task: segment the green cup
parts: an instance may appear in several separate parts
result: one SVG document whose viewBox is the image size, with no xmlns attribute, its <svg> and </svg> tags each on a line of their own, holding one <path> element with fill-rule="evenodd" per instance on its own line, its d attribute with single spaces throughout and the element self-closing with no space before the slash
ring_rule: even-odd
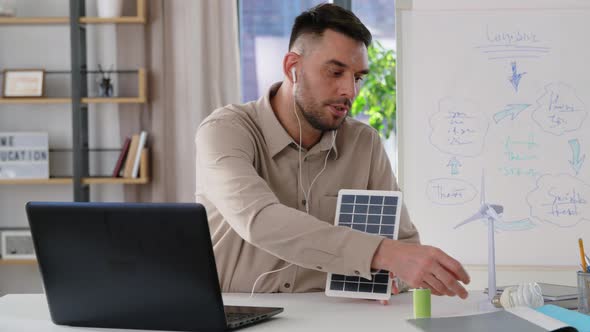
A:
<svg viewBox="0 0 590 332">
<path fill-rule="evenodd" d="M 413 294 L 413 298 L 414 318 L 431 318 L 431 289 L 414 289 Z"/>
</svg>

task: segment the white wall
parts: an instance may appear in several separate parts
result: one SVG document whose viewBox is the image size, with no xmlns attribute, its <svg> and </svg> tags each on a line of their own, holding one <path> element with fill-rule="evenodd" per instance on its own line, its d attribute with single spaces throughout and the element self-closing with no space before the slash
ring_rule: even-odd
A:
<svg viewBox="0 0 590 332">
<path fill-rule="evenodd" d="M 68 25 L 11 26 L 3 24 L 0 28 L 0 71 L 7 68 L 42 68 L 48 70 L 70 70 L 70 34 Z M 62 105 L 0 105 L 0 131 L 44 131 L 49 133 L 50 148 L 72 148 L 71 107 L 67 104 Z M 73 199 L 71 185 L 1 185 L 0 190 L 0 229 L 28 227 L 23 204 L 31 200 L 60 201 L 69 201 Z M 89 147 L 118 148 L 121 144 L 119 137 L 118 107 L 114 105 L 89 105 Z M 87 28 L 87 49 L 89 69 L 96 69 L 96 63 L 108 65 L 116 63 L 115 25 L 92 25 Z M 7 265 L 0 265 L 0 295 L 8 293 L 35 292 L 42 291 L 37 266 Z M 18 16 L 69 16 L 69 0 L 18 0 L 17 5 Z M 95 201 L 123 201 L 123 189 L 121 185 L 91 186 L 91 199 Z M 91 153 L 91 173 L 109 174 L 114 166 L 118 152 L 102 153 Z M 71 174 L 71 155 L 66 153 L 53 153 L 50 158 L 50 169 L 53 174 Z M 67 74 L 47 81 L 49 93 L 65 94 L 69 89 L 69 78 Z M 88 16 L 96 13 L 95 0 L 88 0 L 87 5 Z M 96 85 L 94 79 L 89 85 L 89 91 L 95 91 Z"/>
</svg>

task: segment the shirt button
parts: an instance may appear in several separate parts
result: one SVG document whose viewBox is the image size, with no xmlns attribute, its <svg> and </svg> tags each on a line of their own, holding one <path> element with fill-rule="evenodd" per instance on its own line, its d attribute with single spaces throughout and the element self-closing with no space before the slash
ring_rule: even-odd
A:
<svg viewBox="0 0 590 332">
<path fill-rule="evenodd" d="M 357 270 L 354 271 L 355 275 L 360 275 L 360 272 Z"/>
<path fill-rule="evenodd" d="M 290 283 L 285 283 L 284 286 L 286 288 L 290 288 L 291 284 L 290 286 Z"/>
</svg>

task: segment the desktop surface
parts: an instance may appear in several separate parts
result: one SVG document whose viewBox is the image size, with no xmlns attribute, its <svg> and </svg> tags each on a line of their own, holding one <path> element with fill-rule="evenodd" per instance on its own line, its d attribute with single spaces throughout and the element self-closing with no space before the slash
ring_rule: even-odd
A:
<svg viewBox="0 0 590 332">
<path fill-rule="evenodd" d="M 285 294 L 255 294 L 253 298 L 249 298 L 249 294 L 222 294 L 225 305 L 275 306 L 284 307 L 285 311 L 278 316 L 260 324 L 244 328 L 245 332 L 270 331 L 311 331 L 318 330 L 343 332 L 348 331 L 358 332 L 369 328 L 385 328 L 401 332 L 408 331 L 421 331 L 405 320 L 413 318 L 412 294 L 408 293 L 392 296 L 389 305 L 382 305 L 375 301 L 341 298 L 330 298 L 321 293 Z M 54 325 L 50 318 L 46 300 L 44 294 L 11 294 L 0 298 L 0 331 L 47 332 L 73 332 L 82 331 L 89 332 L 88 328 L 67 327 Z M 432 317 L 454 316 L 478 313 L 478 302 L 487 297 L 480 291 L 471 291 L 467 300 L 462 300 L 457 297 L 444 297 L 432 296 Z M 101 329 L 99 331 L 131 331 L 138 332 L 139 330 Z"/>
</svg>

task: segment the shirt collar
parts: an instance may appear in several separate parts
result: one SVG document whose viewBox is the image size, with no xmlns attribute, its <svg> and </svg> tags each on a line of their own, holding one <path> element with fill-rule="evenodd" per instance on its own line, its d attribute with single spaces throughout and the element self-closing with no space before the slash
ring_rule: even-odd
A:
<svg viewBox="0 0 590 332">
<path fill-rule="evenodd" d="M 260 98 L 257 102 L 257 111 L 260 121 L 260 125 L 272 158 L 290 144 L 294 142 L 292 138 L 282 126 L 276 116 L 272 108 L 270 101 L 271 96 L 274 96 L 282 83 L 279 82 L 272 85 L 265 95 Z"/>
<path fill-rule="evenodd" d="M 275 95 L 282 82 L 277 82 L 270 87 L 266 94 L 257 101 L 257 112 L 259 115 L 261 128 L 272 158 L 273 157 L 291 144 L 297 144 L 280 123 L 273 110 L 270 102 L 270 98 Z M 327 151 L 332 148 L 333 132 L 324 132 L 320 141 L 309 151 L 312 152 L 319 148 L 319 151 Z M 338 159 L 338 151 L 336 147 L 336 143 L 334 143 L 333 151 L 334 151 L 333 159 Z"/>
</svg>

